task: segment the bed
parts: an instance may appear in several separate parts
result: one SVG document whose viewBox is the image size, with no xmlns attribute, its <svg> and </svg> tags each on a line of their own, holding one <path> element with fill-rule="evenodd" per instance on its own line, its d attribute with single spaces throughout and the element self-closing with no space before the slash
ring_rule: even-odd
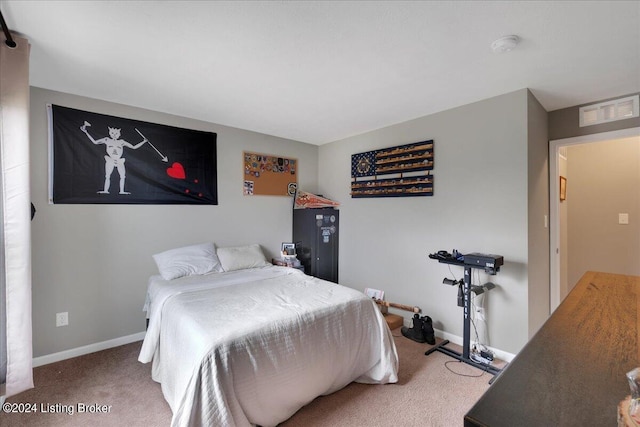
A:
<svg viewBox="0 0 640 427">
<path fill-rule="evenodd" d="M 295 412 L 318 396 L 332 393 L 353 382 L 380 384 L 397 382 L 398 358 L 391 333 L 375 303 L 359 291 L 309 276 L 296 269 L 269 265 L 260 253 L 257 262 L 246 262 L 246 256 L 237 257 L 236 248 L 227 253 L 220 248 L 217 253 L 222 261 L 216 268 L 204 274 L 190 274 L 175 278 L 163 274 L 150 277 L 145 305 L 149 322 L 139 358 L 142 363 L 152 362 L 152 378 L 161 384 L 163 394 L 173 412 L 172 426 L 274 426 L 292 416 Z"/>
</svg>

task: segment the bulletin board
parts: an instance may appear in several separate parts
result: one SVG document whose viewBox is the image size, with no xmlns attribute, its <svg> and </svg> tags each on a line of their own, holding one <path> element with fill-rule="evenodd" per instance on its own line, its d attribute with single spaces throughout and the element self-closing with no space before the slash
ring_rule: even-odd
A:
<svg viewBox="0 0 640 427">
<path fill-rule="evenodd" d="M 250 152 L 243 152 L 244 162 L 244 182 L 243 189 L 244 195 L 261 195 L 294 196 L 297 186 L 297 179 L 298 163 L 297 159 L 288 158 L 274 155 Z"/>
</svg>

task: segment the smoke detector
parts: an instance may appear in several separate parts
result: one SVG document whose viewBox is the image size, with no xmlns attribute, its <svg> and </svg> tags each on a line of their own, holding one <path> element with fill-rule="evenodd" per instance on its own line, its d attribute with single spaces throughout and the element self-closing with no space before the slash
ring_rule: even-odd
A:
<svg viewBox="0 0 640 427">
<path fill-rule="evenodd" d="M 491 45 L 491 47 L 494 53 L 505 53 L 510 51 L 515 48 L 519 41 L 519 37 L 515 35 L 509 35 L 500 38 L 494 41 Z"/>
</svg>

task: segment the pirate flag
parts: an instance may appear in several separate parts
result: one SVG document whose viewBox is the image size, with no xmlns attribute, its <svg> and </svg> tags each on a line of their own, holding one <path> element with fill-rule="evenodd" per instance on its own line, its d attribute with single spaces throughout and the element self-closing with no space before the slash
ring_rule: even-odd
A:
<svg viewBox="0 0 640 427">
<path fill-rule="evenodd" d="M 57 204 L 198 204 L 217 205 L 216 133 L 192 130 L 105 115 L 53 105 L 49 108 L 50 150 L 50 202 Z"/>
</svg>

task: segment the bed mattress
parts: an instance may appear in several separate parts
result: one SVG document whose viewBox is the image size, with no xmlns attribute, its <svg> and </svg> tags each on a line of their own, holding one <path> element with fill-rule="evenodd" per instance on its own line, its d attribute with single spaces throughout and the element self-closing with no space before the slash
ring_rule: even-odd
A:
<svg viewBox="0 0 640 427">
<path fill-rule="evenodd" d="M 357 290 L 305 275 L 297 269 L 271 266 L 230 272 L 188 277 L 167 281 L 158 276 L 150 278 L 145 308 L 149 318 L 149 325 L 139 358 L 142 363 L 152 362 L 152 378 L 161 384 L 163 393 L 173 412 L 172 426 L 247 426 L 252 425 L 273 426 L 285 420 L 316 397 L 334 392 L 353 382 L 380 384 L 397 382 L 398 358 L 391 333 L 375 303 Z"/>
</svg>

